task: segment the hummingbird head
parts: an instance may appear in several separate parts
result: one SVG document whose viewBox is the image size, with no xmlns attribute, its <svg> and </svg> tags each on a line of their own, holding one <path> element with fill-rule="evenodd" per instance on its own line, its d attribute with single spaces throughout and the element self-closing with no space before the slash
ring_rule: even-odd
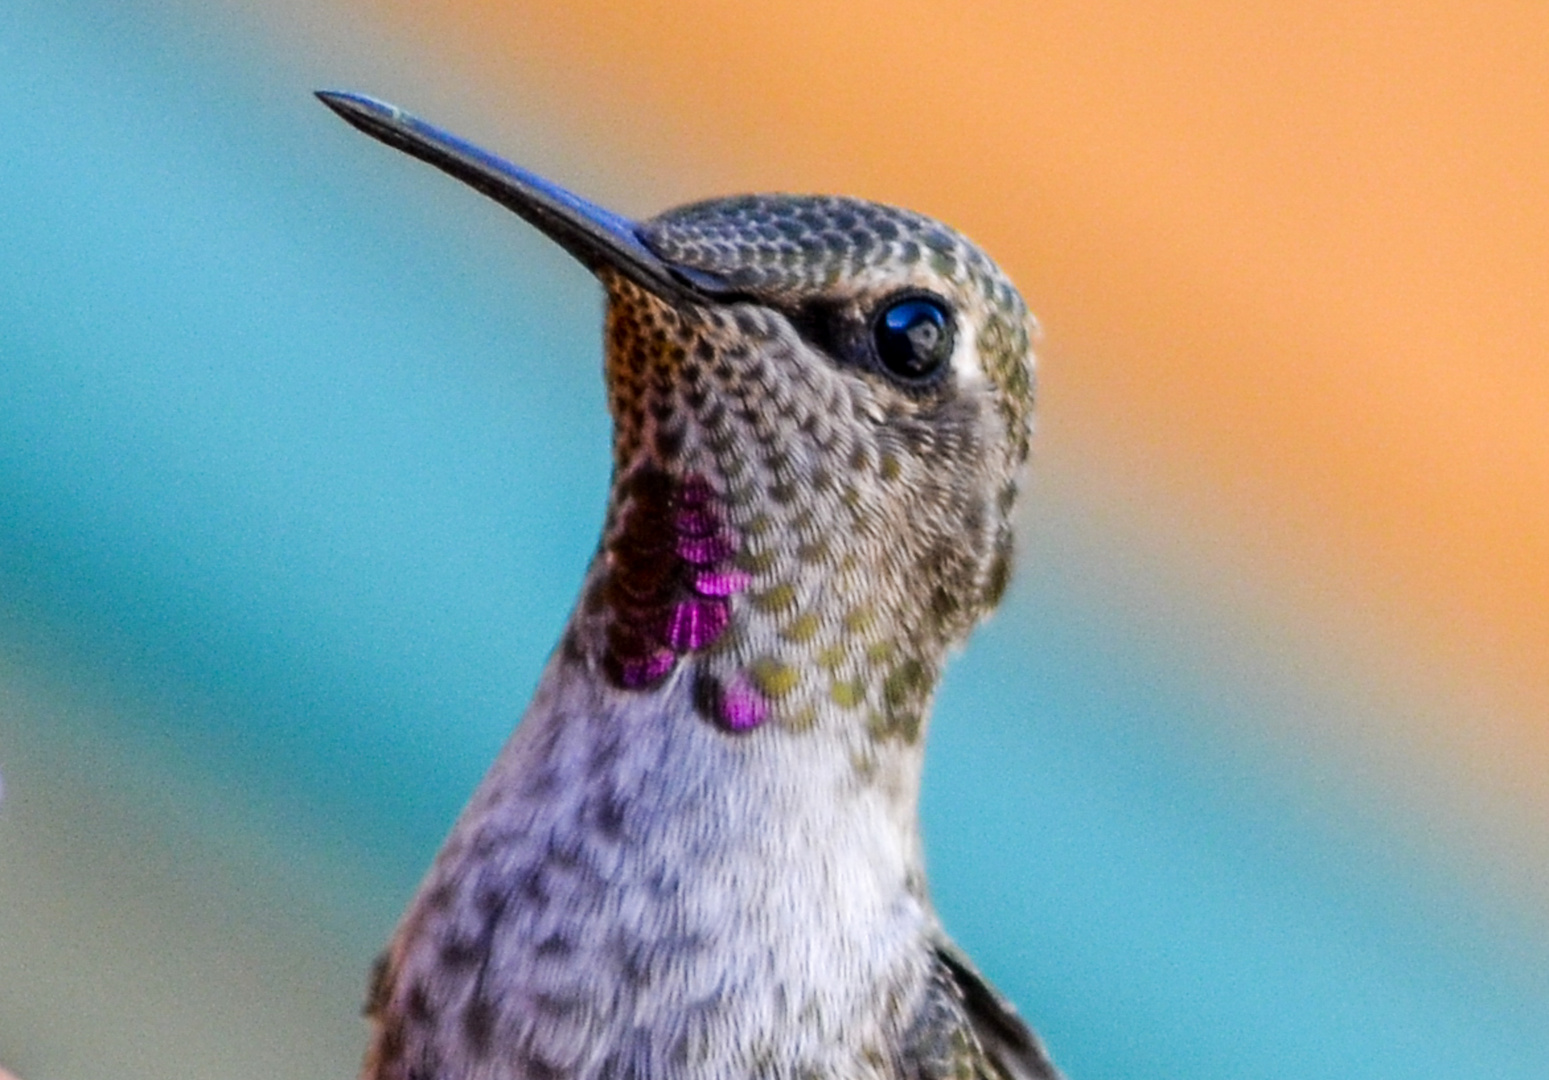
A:
<svg viewBox="0 0 1549 1080">
<path fill-rule="evenodd" d="M 692 678 L 695 703 L 707 719 L 735 733 L 775 724 L 791 732 L 838 726 L 860 748 L 917 743 L 944 657 L 999 600 L 1010 575 L 1013 509 L 1032 424 L 1034 322 L 1011 282 L 982 251 L 955 231 L 920 214 L 851 198 L 777 195 L 742 196 L 694 203 L 639 223 L 619 217 L 396 109 L 358 95 L 323 93 L 318 96 L 350 123 L 453 174 L 525 217 L 594 271 L 607 291 L 605 378 L 615 427 L 613 488 L 602 543 L 565 643 L 624 692 L 650 692 L 674 676 Z"/>
</svg>

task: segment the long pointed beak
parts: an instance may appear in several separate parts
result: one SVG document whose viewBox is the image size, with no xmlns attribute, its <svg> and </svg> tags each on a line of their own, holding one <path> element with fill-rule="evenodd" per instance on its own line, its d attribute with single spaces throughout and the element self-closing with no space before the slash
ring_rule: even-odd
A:
<svg viewBox="0 0 1549 1080">
<path fill-rule="evenodd" d="M 594 272 L 613 269 L 647 290 L 666 299 L 705 303 L 732 292 L 712 276 L 697 270 L 675 267 L 659 258 L 641 241 L 636 224 L 392 105 L 361 94 L 336 91 L 317 91 L 315 96 L 351 125 L 380 141 L 430 163 L 517 213 Z"/>
</svg>

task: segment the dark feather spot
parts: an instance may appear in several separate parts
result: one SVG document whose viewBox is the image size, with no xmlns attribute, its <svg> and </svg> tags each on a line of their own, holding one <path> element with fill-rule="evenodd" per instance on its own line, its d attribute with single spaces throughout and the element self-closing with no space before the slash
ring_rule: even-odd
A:
<svg viewBox="0 0 1549 1080">
<path fill-rule="evenodd" d="M 570 940 L 561 934 L 555 934 L 546 938 L 536 946 L 535 953 L 539 958 L 547 958 L 558 959 L 568 957 L 574 953 L 574 945 Z"/>
<path fill-rule="evenodd" d="M 488 1055 L 493 1034 L 495 1017 L 492 1003 L 484 996 L 474 996 L 468 1003 L 462 1015 L 462 1028 L 468 1047 L 476 1057 L 482 1058 Z"/>
<path fill-rule="evenodd" d="M 481 943 L 464 937 L 454 936 L 443 941 L 438 952 L 439 961 L 444 968 L 452 972 L 464 971 L 480 963 L 485 955 L 485 950 Z"/>
<path fill-rule="evenodd" d="M 427 987 L 423 982 L 416 982 L 409 992 L 406 1005 L 408 1016 L 417 1023 L 425 1025 L 433 1024 L 436 1018 L 436 1011 L 431 1000 Z"/>
<path fill-rule="evenodd" d="M 373 963 L 368 983 L 368 993 L 363 1009 L 363 1014 L 368 1017 L 376 1018 L 382 1015 L 390 997 L 391 987 L 390 955 L 385 951 L 376 957 Z"/>
</svg>

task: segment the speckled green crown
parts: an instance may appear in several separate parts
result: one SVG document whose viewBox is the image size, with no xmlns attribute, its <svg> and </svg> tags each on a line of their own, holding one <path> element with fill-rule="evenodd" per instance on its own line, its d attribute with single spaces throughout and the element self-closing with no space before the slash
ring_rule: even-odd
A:
<svg viewBox="0 0 1549 1080">
<path fill-rule="evenodd" d="M 961 235 L 921 215 L 845 197 L 750 196 L 692 204 L 642 225 L 644 244 L 691 281 L 702 271 L 734 293 L 718 303 L 672 303 L 607 270 L 607 377 L 616 430 L 614 491 L 600 557 L 594 566 L 571 645 L 602 660 L 616 684 L 627 689 L 653 685 L 685 664 L 706 717 L 737 730 L 771 721 L 796 731 L 829 724 L 866 734 L 856 747 L 917 740 L 944 654 L 999 600 L 1010 573 L 1012 511 L 1019 468 L 1026 456 L 1033 400 L 1032 321 L 1018 293 L 991 260 Z M 957 325 L 950 371 L 929 385 L 904 384 L 867 360 L 873 314 L 896 295 L 918 293 L 945 300 Z"/>
<path fill-rule="evenodd" d="M 1015 441 L 1019 459 L 1026 457 L 1034 393 L 1031 345 L 1037 327 L 1020 294 L 996 264 L 972 242 L 943 224 L 911 211 L 843 196 L 748 195 L 692 203 L 667 212 L 644 225 L 643 238 L 650 248 L 675 266 L 710 272 L 753 297 L 789 309 L 812 299 L 841 299 L 890 280 L 953 282 L 967 289 L 980 301 L 977 348 L 988 375 L 998 383 L 1007 413 L 1007 432 Z"/>
</svg>

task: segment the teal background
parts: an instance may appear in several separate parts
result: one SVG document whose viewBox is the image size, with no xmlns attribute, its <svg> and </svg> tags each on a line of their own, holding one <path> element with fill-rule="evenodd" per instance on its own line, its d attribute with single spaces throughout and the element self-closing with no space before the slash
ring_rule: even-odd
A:
<svg viewBox="0 0 1549 1080">
<path fill-rule="evenodd" d="M 607 476 L 607 430 L 599 377 L 600 293 L 584 272 L 500 209 L 344 128 L 308 92 L 334 80 L 325 61 L 286 55 L 227 8 L 13 0 L 0 15 L 0 825 L 0 1061 L 26 1079 L 351 1074 L 364 1040 L 358 1012 L 366 968 L 461 804 L 521 711 L 595 541 Z M 1277 624 L 1247 601 L 1252 584 L 1219 580 L 1177 534 L 1158 535 L 1051 430 L 1042 436 L 1024 514 L 1021 572 L 1005 609 L 950 671 L 933 731 L 924 807 L 935 891 L 948 926 L 1045 1035 L 1072 1080 L 1136 1077 L 1549 1077 L 1549 956 L 1541 927 L 1390 816 L 1374 794 L 1255 732 L 1267 712 L 1315 717 L 1409 708 L 1302 627 Z M 535 166 L 583 154 L 530 117 Z"/>
</svg>

